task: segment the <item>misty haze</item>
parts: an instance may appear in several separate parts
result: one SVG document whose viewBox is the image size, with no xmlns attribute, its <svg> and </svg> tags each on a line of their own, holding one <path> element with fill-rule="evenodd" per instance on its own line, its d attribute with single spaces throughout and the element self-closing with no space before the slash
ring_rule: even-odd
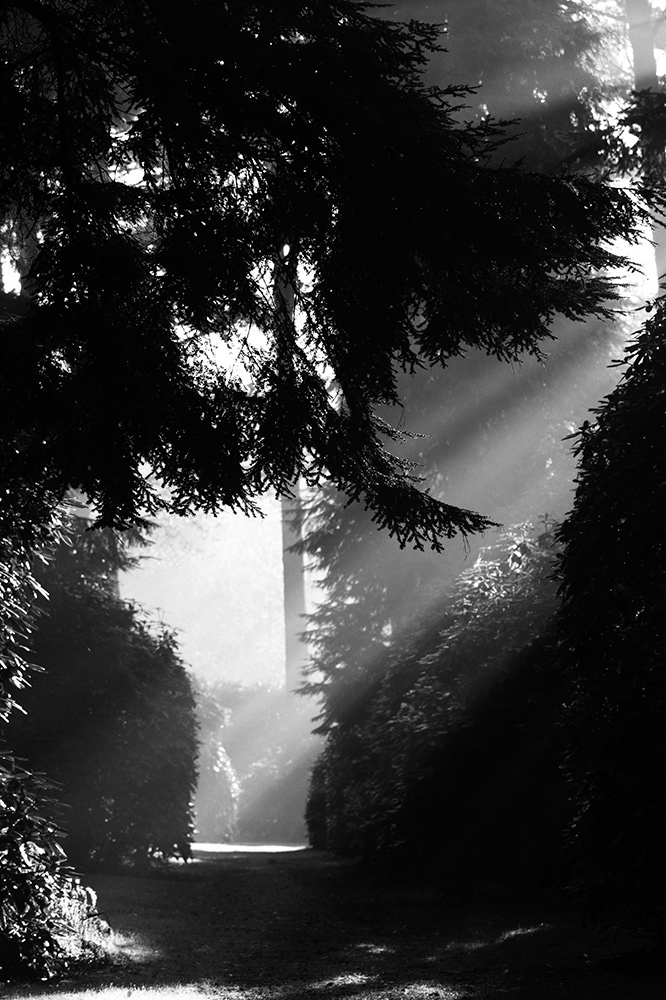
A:
<svg viewBox="0 0 666 1000">
<path fill-rule="evenodd" d="M 666 0 L 411 0 L 374 7 L 355 0 L 224 2 L 61 0 L 0 5 L 0 979 L 6 998 L 241 1000 L 422 1000 L 661 1000 L 665 994 L 665 576 L 666 304 Z"/>
</svg>

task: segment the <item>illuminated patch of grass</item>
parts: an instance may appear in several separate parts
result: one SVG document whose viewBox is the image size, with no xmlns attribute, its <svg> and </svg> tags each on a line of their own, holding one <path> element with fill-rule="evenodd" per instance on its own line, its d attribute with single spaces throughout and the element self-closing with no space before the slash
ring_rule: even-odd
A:
<svg viewBox="0 0 666 1000">
<path fill-rule="evenodd" d="M 167 984 L 156 986 L 121 986 L 112 984 L 96 987 L 68 988 L 68 984 L 61 984 L 61 988 L 47 987 L 29 992 L 21 992 L 12 995 L 12 1000 L 44 1000 L 44 996 L 55 997 L 59 1000 L 129 1000 L 195 1000 L 250 1000 L 260 1000 L 259 991 L 241 991 L 235 988 L 227 988 L 204 981 L 198 983 L 182 984 Z"/>
</svg>

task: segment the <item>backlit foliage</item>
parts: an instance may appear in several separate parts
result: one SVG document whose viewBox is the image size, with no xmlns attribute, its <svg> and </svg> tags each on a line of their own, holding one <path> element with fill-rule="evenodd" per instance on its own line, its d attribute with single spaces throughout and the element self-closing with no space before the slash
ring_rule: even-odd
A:
<svg viewBox="0 0 666 1000">
<path fill-rule="evenodd" d="M 24 278 L 21 299 L 5 296 L 0 343 L 3 523 L 30 532 L 52 497 L 75 485 L 83 489 L 107 525 L 123 526 L 167 503 L 175 510 L 253 509 L 253 499 L 270 487 L 283 491 L 298 473 L 314 480 L 323 472 L 373 511 L 376 522 L 407 544 L 440 546 L 447 536 L 480 530 L 489 520 L 418 491 L 407 467 L 383 448 L 395 434 L 376 414 L 377 406 L 396 399 L 396 371 L 417 361 L 438 364 L 470 345 L 507 359 L 538 348 L 555 313 L 576 317 L 603 311 L 611 289 L 598 272 L 614 259 L 604 247 L 632 229 L 634 210 L 622 192 L 571 178 L 557 180 L 486 162 L 497 141 L 491 125 L 462 125 L 456 110 L 467 95 L 463 88 L 427 88 L 420 75 L 439 37 L 437 28 L 379 20 L 353 0 L 154 4 L 141 0 L 60 0 L 55 4 L 4 4 L 0 21 L 3 70 L 0 80 L 0 210 L 2 242 Z"/>
<path fill-rule="evenodd" d="M 575 805 L 575 819 L 570 832 L 570 856 L 574 871 L 571 885 L 593 913 L 602 913 L 621 923 L 639 924 L 656 938 L 664 937 L 666 870 L 661 846 L 666 826 L 666 797 L 660 776 L 666 768 L 666 747 L 662 729 L 666 708 L 666 630 L 664 614 L 666 547 L 663 513 L 666 501 L 662 443 L 666 432 L 666 317 L 663 300 L 627 355 L 628 368 L 616 390 L 595 410 L 595 421 L 582 429 L 577 442 L 580 469 L 574 507 L 559 533 L 564 546 L 561 570 L 564 603 L 560 619 L 563 662 L 574 690 L 567 713 L 567 772 Z"/>
<path fill-rule="evenodd" d="M 0 542 L 0 711 L 2 730 L 0 754 L 0 978 L 5 981 L 14 977 L 46 979 L 63 970 L 73 953 L 80 955 L 88 942 L 92 942 L 102 926 L 93 917 L 91 900 L 67 867 L 60 829 L 53 818 L 57 812 L 53 787 L 41 776 L 30 773 L 8 750 L 8 724 L 21 712 L 27 686 L 36 672 L 28 649 L 35 623 L 34 604 L 42 589 L 33 574 L 30 553 L 18 542 L 12 545 L 7 540 Z M 42 534 L 53 541 L 61 535 L 59 516 Z"/>
<path fill-rule="evenodd" d="M 390 640 L 361 685 L 346 684 L 344 674 L 326 676 L 321 686 L 327 743 L 314 774 L 307 814 L 314 844 L 403 866 L 423 866 L 441 882 L 456 892 L 495 879 L 512 886 L 551 874 L 567 809 L 559 775 L 556 721 L 561 695 L 560 679 L 554 665 L 553 617 L 557 606 L 553 569 L 552 524 L 546 523 L 539 532 L 525 526 L 508 533 L 483 552 L 473 567 L 463 573 L 422 623 Z"/>
<path fill-rule="evenodd" d="M 174 637 L 166 627 L 152 625 L 135 607 L 117 598 L 114 572 L 123 557 L 110 533 L 85 532 L 85 521 L 79 519 L 79 528 L 58 550 L 41 577 L 49 593 L 31 642 L 34 657 L 45 671 L 23 698 L 28 715 L 15 721 L 10 729 L 14 749 L 29 760 L 31 767 L 45 772 L 60 785 L 59 797 L 66 806 L 59 819 L 67 834 L 65 846 L 69 857 L 79 865 L 102 864 L 128 860 L 141 864 L 152 858 L 173 856 L 192 836 L 191 804 L 196 778 L 197 739 L 193 692 Z"/>
</svg>

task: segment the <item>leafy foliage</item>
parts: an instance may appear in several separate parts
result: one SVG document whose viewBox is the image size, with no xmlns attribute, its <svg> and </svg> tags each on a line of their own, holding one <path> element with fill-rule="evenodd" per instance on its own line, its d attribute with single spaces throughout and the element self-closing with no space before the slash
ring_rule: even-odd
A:
<svg viewBox="0 0 666 1000">
<path fill-rule="evenodd" d="M 613 383 L 606 368 L 627 335 L 619 326 L 602 320 L 584 327 L 560 321 L 551 326 L 554 342 L 544 366 L 528 365 L 519 373 L 498 371 L 483 351 L 468 351 L 463 358 L 447 358 L 444 372 L 434 368 L 401 377 L 399 388 L 404 407 L 397 415 L 409 428 L 429 432 L 401 444 L 399 454 L 423 467 L 430 495 L 444 499 L 462 476 L 478 482 L 475 508 L 493 495 L 493 515 L 510 525 L 545 510 L 561 518 L 569 503 L 567 484 L 575 472 L 566 438 Z M 592 74 L 592 59 L 605 31 L 586 4 L 577 2 L 456 0 L 406 0 L 395 7 L 396 17 L 446 21 L 446 53 L 433 54 L 428 67 L 428 79 L 437 83 L 465 77 L 482 85 L 461 115 L 519 118 L 511 128 L 520 133 L 520 141 L 498 147 L 498 158 L 524 155 L 526 162 L 540 170 L 559 171 L 577 142 L 585 144 L 591 135 L 585 101 L 600 82 Z M 375 533 L 370 514 L 328 483 L 319 491 L 307 514 L 303 548 L 322 578 L 329 597 L 312 618 L 312 637 L 319 661 L 327 657 L 347 672 L 350 685 L 359 683 L 365 661 L 380 655 L 387 634 L 407 623 L 460 568 L 450 557 L 398 551 Z M 388 421 L 396 421 L 396 410 L 383 412 Z M 504 471 L 511 463 L 517 475 Z"/>
<path fill-rule="evenodd" d="M 98 532 L 84 534 L 81 527 L 70 543 L 61 545 L 42 577 L 51 597 L 32 639 L 33 654 L 46 671 L 24 698 L 28 714 L 12 726 L 13 747 L 62 786 L 61 798 L 68 807 L 62 821 L 68 833 L 68 855 L 79 864 L 108 863 L 129 859 L 140 862 L 154 856 L 168 857 L 191 839 L 191 801 L 196 779 L 196 725 L 191 684 L 178 653 L 175 637 L 166 627 L 153 627 L 133 606 L 120 600 L 115 591 L 116 544 Z"/>
<path fill-rule="evenodd" d="M 4 756 L 0 762 L 0 967 L 3 980 L 34 978 L 48 979 L 64 970 L 73 958 L 91 957 L 98 952 L 107 928 L 95 913 L 95 894 L 82 886 L 65 865 L 65 854 L 60 842 L 61 833 L 52 821 L 41 815 L 44 811 L 53 812 L 56 804 L 51 801 L 52 787 L 44 779 L 23 769 L 11 758 Z"/>
<path fill-rule="evenodd" d="M 544 619 L 507 654 L 505 669 L 492 692 L 467 702 L 456 687 L 467 672 L 463 662 L 433 678 L 426 669 L 414 679 L 420 646 L 409 624 L 418 606 L 449 607 L 463 634 L 444 659 L 454 664 L 458 647 L 475 662 L 500 662 L 511 646 L 505 635 L 516 606 L 506 594 L 488 615 L 499 624 L 495 634 L 468 611 L 484 607 L 484 587 L 468 606 L 438 592 L 451 569 L 431 561 L 399 561 L 368 542 L 367 524 L 357 510 L 335 501 L 332 492 L 320 494 L 304 547 L 323 572 L 330 599 L 311 617 L 318 675 L 313 672 L 310 686 L 322 695 L 322 727 L 327 733 L 327 747 L 315 770 L 309 807 L 310 832 L 315 843 L 392 859 L 416 856 L 453 858 L 461 882 L 484 872 L 519 871 L 520 853 L 534 872 L 547 857 L 552 859 L 568 810 L 558 767 L 563 748 L 555 722 L 564 689 L 560 666 L 554 662 L 554 627 Z M 586 170 L 612 167 L 604 145 L 618 140 L 597 117 L 600 88 L 591 71 L 591 58 L 606 26 L 585 17 L 587 5 L 552 3 L 420 2 L 399 4 L 400 16 L 447 17 L 449 55 L 432 59 L 429 78 L 440 81 L 451 71 L 483 86 L 470 100 L 476 114 L 521 117 L 510 129 L 521 133 L 517 143 L 497 149 L 498 158 L 522 154 L 529 165 L 545 171 L 561 171 L 563 164 Z M 547 370 L 523 413 L 518 436 L 517 404 L 511 392 L 512 450 L 520 453 L 522 482 L 531 463 L 563 454 L 559 441 L 583 419 L 585 410 L 602 395 L 610 340 L 602 322 L 590 340 L 589 331 L 577 331 L 577 347 L 564 354 L 567 391 L 557 401 L 544 400 Z M 459 449 L 467 458 L 477 425 L 482 446 L 493 463 L 492 427 L 502 422 L 508 399 L 500 393 L 496 407 L 487 383 L 470 373 L 470 358 L 456 368 L 454 359 L 448 379 L 414 395 L 417 412 L 435 402 L 434 439 L 421 447 L 434 495 L 447 483 Z M 525 455 L 524 424 L 540 420 L 545 428 L 538 448 Z M 524 808 L 523 792 L 533 802 L 533 824 L 510 825 Z M 595 366 L 598 371 L 575 399 L 568 395 L 569 384 L 584 380 Z M 577 766 L 584 767 L 586 726 L 578 728 Z M 645 95 L 631 107 L 661 108 L 661 95 Z M 649 124 L 651 144 L 663 126 L 652 113 Z M 551 583 L 542 591 L 553 615 L 556 606 Z M 637 148 L 622 163 L 634 166 L 644 151 Z M 593 684 L 590 697 L 602 703 L 602 685 Z M 442 876 L 450 884 L 456 880 L 452 865 Z M 645 116 L 632 127 L 645 137 Z M 522 517 L 544 508 L 526 505 Z M 464 573 L 453 589 L 467 586 Z M 399 635 L 407 627 L 406 647 Z"/>
<path fill-rule="evenodd" d="M 558 768 L 556 718 L 561 696 L 559 676 L 554 668 L 552 620 L 556 605 L 550 523 L 536 535 L 526 526 L 509 533 L 483 552 L 472 568 L 463 573 L 420 625 L 389 640 L 364 685 L 347 684 L 345 673 L 325 675 L 321 686 L 327 744 L 315 770 L 307 814 L 314 843 L 346 853 L 359 853 L 386 863 L 434 867 L 442 883 L 457 891 L 492 880 L 517 883 L 543 876 L 554 862 L 566 806 Z"/>
<path fill-rule="evenodd" d="M 665 493 L 662 444 L 666 430 L 665 306 L 662 301 L 642 332 L 626 353 L 627 372 L 615 391 L 595 411 L 595 422 L 582 428 L 576 445 L 580 468 L 574 507 L 559 533 L 564 549 L 561 565 L 563 607 L 560 619 L 563 661 L 573 690 L 567 716 L 567 772 L 576 809 L 568 844 L 574 873 L 571 886 L 587 903 L 589 910 L 623 922 L 642 925 L 651 935 L 664 936 L 666 871 L 661 846 L 666 828 L 666 799 L 662 783 L 654 779 L 666 768 L 666 747 L 663 730 L 666 690 L 663 667 L 666 643 L 663 608 L 666 541 L 663 524 Z"/>
<path fill-rule="evenodd" d="M 99 940 L 103 924 L 93 915 L 93 898 L 70 874 L 61 844 L 62 834 L 52 818 L 56 810 L 52 787 L 44 778 L 25 769 L 4 748 L 0 758 L 0 965 L 3 980 L 31 977 L 47 979 L 61 971 L 73 955 L 81 956 L 89 943 L 88 953 Z M 28 660 L 30 635 L 34 625 L 34 604 L 43 591 L 32 571 L 31 553 L 19 542 L 10 543 L 6 538 L 0 544 L 0 710 L 4 745 L 10 718 L 24 709 L 16 700 L 24 694 L 30 676 L 38 669 Z M 42 531 L 44 542 L 62 537 L 62 519 L 59 512 Z"/>
<path fill-rule="evenodd" d="M 12 712 L 21 708 L 17 699 L 27 684 L 30 673 L 40 669 L 27 658 L 30 654 L 27 643 L 34 624 L 34 606 L 37 600 L 44 592 L 33 571 L 34 555 L 30 548 L 17 539 L 0 538 L 0 721 L 6 725 Z M 59 512 L 42 529 L 42 540 L 44 544 L 55 544 L 62 536 L 62 523 Z"/>
<path fill-rule="evenodd" d="M 439 38 L 436 27 L 380 20 L 353 0 L 209 4 L 123 0 L 112 5 L 65 1 L 55 6 L 4 4 L 0 27 L 3 52 L 0 186 L 4 241 L 24 278 L 23 300 L 7 302 L 2 324 L 2 517 L 29 532 L 48 499 L 77 484 L 95 504 L 103 524 L 124 526 L 168 503 L 177 511 L 253 508 L 253 498 L 270 487 L 283 492 L 299 473 L 314 481 L 323 471 L 404 544 L 440 546 L 444 537 L 481 530 L 489 520 L 418 491 L 409 468 L 384 447 L 397 433 L 377 416 L 377 406 L 396 400 L 396 370 L 419 363 L 438 364 L 472 346 L 506 359 L 537 349 L 554 315 L 604 314 L 612 287 L 598 272 L 616 259 L 604 247 L 632 230 L 635 212 L 625 193 L 572 178 L 557 180 L 486 162 L 497 141 L 492 125 L 462 125 L 457 109 L 465 89 L 427 87 L 420 75 Z M 167 497 L 153 488 L 151 474 L 168 489 Z M 296 315 L 287 306 L 293 291 Z"/>
</svg>

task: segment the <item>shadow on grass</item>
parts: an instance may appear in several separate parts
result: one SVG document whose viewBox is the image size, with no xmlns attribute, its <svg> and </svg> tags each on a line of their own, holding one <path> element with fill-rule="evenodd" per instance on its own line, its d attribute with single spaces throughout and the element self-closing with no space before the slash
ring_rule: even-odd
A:
<svg viewBox="0 0 666 1000">
<path fill-rule="evenodd" d="M 107 965 L 82 971 L 73 981 L 4 994 L 18 999 L 46 994 L 82 998 L 100 996 L 107 1000 L 130 996 L 182 1000 L 203 996 L 237 1000 L 300 1000 L 325 996 L 329 1000 L 403 1000 L 411 998 L 478 1000 L 506 997 L 539 1000 L 603 997 L 607 1000 L 664 1000 L 664 980 L 632 979 L 631 988 L 595 963 L 607 955 L 592 931 L 582 931 L 561 908 L 525 903 L 489 901 L 451 907 L 427 889 L 382 885 L 357 864 L 306 849 L 282 853 L 249 850 L 198 850 L 191 865 L 173 865 L 146 875 L 99 875 L 87 879 L 98 892 L 99 909 L 115 930 L 114 949 Z"/>
</svg>

